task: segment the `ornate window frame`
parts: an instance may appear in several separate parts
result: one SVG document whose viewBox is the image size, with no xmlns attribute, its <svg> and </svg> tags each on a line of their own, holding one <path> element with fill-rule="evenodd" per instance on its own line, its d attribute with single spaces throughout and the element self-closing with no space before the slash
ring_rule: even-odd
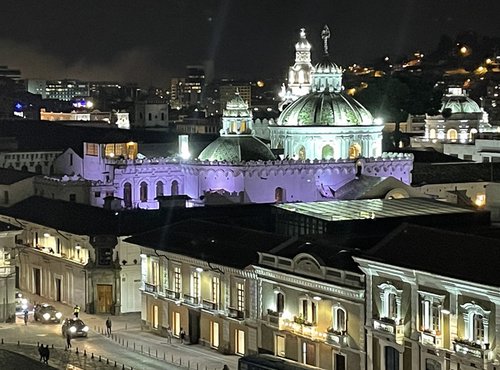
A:
<svg viewBox="0 0 500 370">
<path fill-rule="evenodd" d="M 442 315 L 441 310 L 445 299 L 445 295 L 442 295 L 419 290 L 418 293 L 420 297 L 419 322 L 421 330 L 441 330 L 442 320 Z M 437 322 L 438 320 L 437 329 L 433 327 L 433 309 L 437 309 L 438 313 Z M 428 305 L 424 304 L 429 301 Z"/>
<path fill-rule="evenodd" d="M 487 311 L 473 301 L 471 301 L 460 306 L 464 311 L 463 316 L 465 332 L 465 336 L 469 341 L 476 342 L 480 341 L 475 337 L 474 328 L 474 315 L 481 315 L 484 331 L 483 339 L 482 343 L 488 343 L 489 331 L 489 316 L 492 311 Z"/>
<path fill-rule="evenodd" d="M 401 316 L 401 302 L 402 294 L 403 290 L 399 290 L 393 285 L 389 282 L 378 285 L 380 292 L 381 305 L 380 312 L 380 318 L 384 318 L 383 317 L 392 319 L 399 323 Z M 395 298 L 396 308 L 396 316 L 391 318 L 390 311 L 390 294 L 394 294 Z"/>
<path fill-rule="evenodd" d="M 339 332 L 343 334 L 347 332 L 347 324 L 348 316 L 347 311 L 339 302 L 332 307 L 332 327 L 334 331 Z M 343 317 L 343 323 L 339 322 L 339 311 L 343 312 L 344 316 Z"/>
</svg>

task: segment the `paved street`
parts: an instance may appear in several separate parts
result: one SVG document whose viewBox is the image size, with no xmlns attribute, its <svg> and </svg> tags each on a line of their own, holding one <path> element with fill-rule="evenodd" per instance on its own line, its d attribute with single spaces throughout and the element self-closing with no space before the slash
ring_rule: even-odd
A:
<svg viewBox="0 0 500 370">
<path fill-rule="evenodd" d="M 16 324 L 0 323 L 0 338 L 4 343 L 0 348 L 24 354 L 38 360 L 37 343 L 47 344 L 52 347 L 50 365 L 60 369 L 68 368 L 65 364 L 71 364 L 77 369 L 106 369 L 114 367 L 115 360 L 118 368 L 135 369 L 173 369 L 186 368 L 202 370 L 220 370 L 226 363 L 231 370 L 237 369 L 238 356 L 228 356 L 220 354 L 213 350 L 199 345 L 184 345 L 179 343 L 177 339 L 173 338 L 172 343 L 168 343 L 167 339 L 141 330 L 140 314 L 128 314 L 120 316 L 110 316 L 113 323 L 113 332 L 111 337 L 104 336 L 105 321 L 108 316 L 100 315 L 91 315 L 81 312 L 80 317 L 90 329 L 88 338 L 73 338 L 71 351 L 65 349 L 66 342 L 61 333 L 61 324 L 43 324 L 34 321 L 31 313 L 27 327 L 24 324 L 22 318 L 18 316 Z M 73 311 L 71 307 L 58 303 L 49 302 L 34 296 L 25 295 L 32 302 L 43 302 L 52 303 L 63 313 L 64 317 L 71 317 Z"/>
</svg>

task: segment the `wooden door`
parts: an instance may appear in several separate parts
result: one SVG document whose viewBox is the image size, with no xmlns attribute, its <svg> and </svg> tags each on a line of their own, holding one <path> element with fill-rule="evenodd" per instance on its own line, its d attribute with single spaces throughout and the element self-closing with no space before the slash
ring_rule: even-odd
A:
<svg viewBox="0 0 500 370">
<path fill-rule="evenodd" d="M 113 300 L 112 297 L 112 285 L 108 285 L 98 284 L 97 287 L 97 312 L 100 313 L 110 313 Z"/>
</svg>

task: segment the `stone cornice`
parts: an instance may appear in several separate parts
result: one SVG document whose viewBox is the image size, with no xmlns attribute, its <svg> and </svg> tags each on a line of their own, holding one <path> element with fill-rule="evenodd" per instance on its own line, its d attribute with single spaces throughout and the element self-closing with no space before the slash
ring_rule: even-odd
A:
<svg viewBox="0 0 500 370">
<path fill-rule="evenodd" d="M 334 285 L 330 283 L 309 279 L 304 277 L 296 276 L 281 272 L 260 267 L 261 266 L 252 266 L 258 277 L 277 283 L 281 282 L 296 286 L 298 288 L 314 290 L 326 295 L 333 295 L 350 300 L 355 300 L 360 302 L 364 302 L 365 292 L 365 288 L 356 289 Z"/>
</svg>

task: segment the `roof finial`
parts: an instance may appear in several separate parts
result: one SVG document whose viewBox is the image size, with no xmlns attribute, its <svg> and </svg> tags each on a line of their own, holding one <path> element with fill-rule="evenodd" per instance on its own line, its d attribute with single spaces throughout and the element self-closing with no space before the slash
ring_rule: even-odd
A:
<svg viewBox="0 0 500 370">
<path fill-rule="evenodd" d="M 300 38 L 305 39 L 306 37 L 305 28 L 301 28 L 300 31 Z"/>
<path fill-rule="evenodd" d="M 328 55 L 328 40 L 330 37 L 330 31 L 327 25 L 325 25 L 321 34 L 321 38 L 323 39 L 324 45 L 324 51 L 325 55 Z"/>
</svg>

